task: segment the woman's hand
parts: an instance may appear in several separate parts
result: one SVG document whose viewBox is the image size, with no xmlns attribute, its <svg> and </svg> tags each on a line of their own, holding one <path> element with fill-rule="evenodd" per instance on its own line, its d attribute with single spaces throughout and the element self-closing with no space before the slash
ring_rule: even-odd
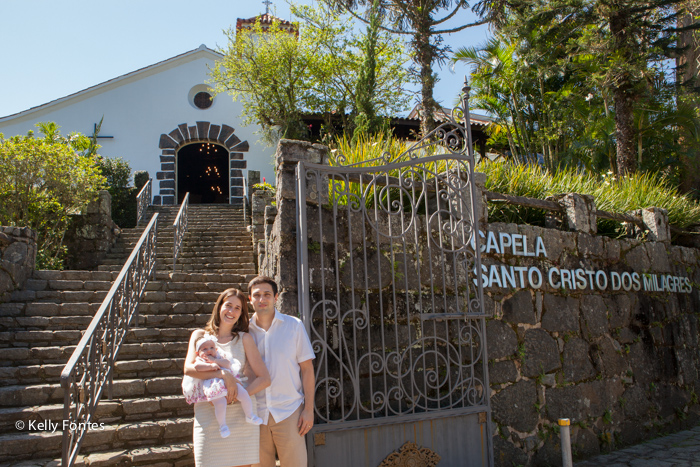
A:
<svg viewBox="0 0 700 467">
<path fill-rule="evenodd" d="M 236 385 L 240 382 L 228 371 L 222 371 L 223 375 L 222 377 L 224 381 L 227 391 L 227 403 L 230 404 L 236 401 L 238 390 L 238 386 Z"/>
</svg>

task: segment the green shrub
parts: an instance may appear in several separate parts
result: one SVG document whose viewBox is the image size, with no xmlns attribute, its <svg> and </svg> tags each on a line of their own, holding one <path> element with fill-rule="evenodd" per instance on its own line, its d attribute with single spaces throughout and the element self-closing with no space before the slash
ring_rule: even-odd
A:
<svg viewBox="0 0 700 467">
<path fill-rule="evenodd" d="M 479 165 L 478 170 L 487 174 L 486 189 L 495 192 L 540 199 L 559 194 L 572 192 L 594 196 L 597 209 L 606 211 L 623 213 L 647 207 L 659 207 L 667 210 L 670 223 L 683 229 L 700 222 L 700 205 L 689 197 L 679 193 L 678 189 L 662 176 L 656 174 L 639 172 L 628 177 L 616 178 L 610 173 L 602 174 L 579 171 L 567 168 L 552 172 L 535 165 L 526 165 L 509 162 L 487 162 Z M 500 203 L 489 203 L 489 220 L 493 222 L 520 222 L 543 226 L 545 211 Z M 620 224 L 612 221 L 599 220 L 600 234 L 618 234 L 621 230 Z"/>
<path fill-rule="evenodd" d="M 134 174 L 134 185 L 138 193 L 148 181 L 150 177 L 149 178 L 149 173 L 146 171 L 135 171 Z"/>
<path fill-rule="evenodd" d="M 265 182 L 262 182 L 255 184 L 251 187 L 253 191 L 258 190 L 270 191 L 273 195 L 276 191 L 275 187 L 269 183 Z"/>
<path fill-rule="evenodd" d="M 98 157 L 101 174 L 106 178 L 107 184 L 106 188 L 109 192 L 111 196 L 111 204 L 112 218 L 115 223 L 122 228 L 126 228 L 135 227 L 137 214 L 136 197 L 138 190 L 134 187 L 130 187 L 129 183 L 131 179 L 131 169 L 129 164 L 121 158 L 112 158 Z"/>
<path fill-rule="evenodd" d="M 495 192 L 544 200 L 549 196 L 572 192 L 594 196 L 597 208 L 604 211 L 623 213 L 647 207 L 659 207 L 668 210 L 670 224 L 684 228 L 700 223 L 700 205 L 689 197 L 681 194 L 671 182 L 658 174 L 640 172 L 630 176 L 618 179 L 610 173 L 602 174 L 567 168 L 551 172 L 536 165 L 528 165 L 511 162 L 485 162 L 478 165 L 476 170 L 487 174 L 486 189 Z M 363 167 L 384 165 L 401 159 L 414 143 L 380 134 L 373 137 L 362 137 L 354 144 L 346 137 L 336 139 L 331 149 L 330 166 L 340 166 L 358 164 Z M 489 221 L 494 222 L 522 223 L 544 226 L 545 210 L 494 202 L 489 204 Z M 599 233 L 614 236 L 625 232 L 621 223 L 607 220 L 598 220 Z M 356 196 L 361 196 L 359 184 L 349 183 L 349 192 Z M 423 155 L 440 154 L 438 146 L 430 146 Z M 427 169 L 435 171 L 443 170 L 445 165 L 437 164 Z M 344 182 L 334 182 L 338 188 L 344 190 L 348 188 Z M 337 195 L 339 204 L 346 204 L 346 196 Z M 331 201 L 335 193 L 332 181 L 330 185 Z M 390 172 L 390 177 L 397 174 Z"/>
<path fill-rule="evenodd" d="M 0 133 L 0 225 L 27 226 L 38 232 L 37 268 L 61 269 L 66 252 L 63 240 L 69 221 L 69 214 L 78 212 L 91 201 L 95 200 L 99 190 L 105 185 L 105 179 L 100 173 L 94 147 L 89 138 L 79 134 L 61 135 L 55 123 L 39 123 L 38 127 L 45 136 L 37 139 L 32 132 L 25 136 L 16 136 L 6 139 Z"/>
</svg>

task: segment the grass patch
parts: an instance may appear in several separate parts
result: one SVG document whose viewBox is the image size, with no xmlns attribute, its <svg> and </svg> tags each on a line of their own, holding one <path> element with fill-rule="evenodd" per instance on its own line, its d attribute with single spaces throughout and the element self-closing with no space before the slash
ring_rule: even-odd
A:
<svg viewBox="0 0 700 467">
<path fill-rule="evenodd" d="M 477 170 L 487 174 L 486 190 L 502 193 L 540 199 L 545 199 L 550 196 L 571 192 L 595 196 L 596 208 L 606 211 L 622 213 L 653 206 L 668 210 L 669 222 L 677 227 L 684 228 L 700 223 L 700 205 L 690 198 L 682 194 L 664 177 L 649 173 L 638 173 L 628 177 L 617 178 L 609 174 L 588 173 L 569 168 L 565 168 L 552 172 L 537 166 L 505 162 L 495 163 L 487 162 L 479 165 Z M 489 203 L 489 220 L 493 222 L 513 222 L 544 225 L 545 211 L 541 210 L 497 203 Z M 599 219 L 598 226 L 601 234 L 620 233 L 621 225 L 613 221 Z"/>
<path fill-rule="evenodd" d="M 606 211 L 624 213 L 647 207 L 659 207 L 667 210 L 671 225 L 684 229 L 700 223 L 700 204 L 689 197 L 681 194 L 675 186 L 661 175 L 650 173 L 637 173 L 628 177 L 617 178 L 611 174 L 592 173 L 570 168 L 562 168 L 552 172 L 535 165 L 527 165 L 511 162 L 486 162 L 479 163 L 477 171 L 487 174 L 486 189 L 494 192 L 539 199 L 545 199 L 550 196 L 571 192 L 595 196 L 596 208 Z M 331 145 L 330 166 L 355 165 L 365 167 L 375 167 L 407 159 L 407 153 L 415 143 L 380 134 L 376 136 L 362 138 L 354 145 L 345 137 L 339 138 Z M 540 209 L 528 208 L 500 203 L 489 203 L 489 221 L 494 222 L 519 223 L 544 226 L 546 212 Z M 337 182 L 330 184 L 331 201 L 336 198 L 343 204 L 361 199 L 363 194 L 368 205 L 371 198 L 367 192 L 363 193 L 355 183 Z M 608 220 L 598 220 L 598 232 L 603 235 L 620 236 L 626 233 L 624 226 L 617 222 Z M 427 172 L 439 173 L 445 169 L 445 161 L 440 161 L 431 165 L 423 165 L 415 171 L 413 176 Z M 437 145 L 419 148 L 414 154 L 421 157 L 449 153 Z M 399 176 L 399 171 L 394 170 L 388 176 Z M 401 177 L 411 176 L 404 170 Z M 392 196 L 383 195 L 384 201 Z"/>
</svg>

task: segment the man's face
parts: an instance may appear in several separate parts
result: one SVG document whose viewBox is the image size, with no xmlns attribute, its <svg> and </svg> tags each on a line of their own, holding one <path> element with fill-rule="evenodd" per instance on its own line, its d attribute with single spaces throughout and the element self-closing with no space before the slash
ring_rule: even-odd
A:
<svg viewBox="0 0 700 467">
<path fill-rule="evenodd" d="M 250 292 L 250 297 L 251 303 L 256 312 L 263 313 L 274 310 L 274 307 L 278 296 L 273 294 L 273 290 L 271 284 L 263 283 L 253 286 Z"/>
</svg>

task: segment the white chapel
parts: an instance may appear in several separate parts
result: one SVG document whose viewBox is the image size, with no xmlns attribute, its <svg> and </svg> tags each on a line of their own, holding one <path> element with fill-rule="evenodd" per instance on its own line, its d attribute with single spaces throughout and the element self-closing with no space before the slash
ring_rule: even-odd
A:
<svg viewBox="0 0 700 467">
<path fill-rule="evenodd" d="M 101 146 L 99 153 L 107 157 L 120 157 L 129 162 L 133 171 L 145 170 L 153 180 L 154 204 L 178 204 L 189 191 L 191 203 L 240 203 L 244 194 L 247 170 L 256 170 L 269 181 L 274 180 L 273 157 L 275 148 L 258 142 L 257 125 L 244 126 L 241 119 L 242 105 L 226 94 L 212 95 L 207 71 L 223 56 L 203 44 L 198 48 L 33 108 L 0 118 L 0 132 L 7 137 L 37 130 L 35 123 L 53 121 L 59 125 L 63 134 L 74 132 L 92 135 L 98 123 L 102 120 L 98 141 Z M 237 21 L 237 28 L 248 27 L 259 19 L 264 24 L 272 22 L 273 16 L 265 14 L 258 17 Z M 292 24 L 284 20 L 273 18 L 283 24 Z"/>
</svg>

